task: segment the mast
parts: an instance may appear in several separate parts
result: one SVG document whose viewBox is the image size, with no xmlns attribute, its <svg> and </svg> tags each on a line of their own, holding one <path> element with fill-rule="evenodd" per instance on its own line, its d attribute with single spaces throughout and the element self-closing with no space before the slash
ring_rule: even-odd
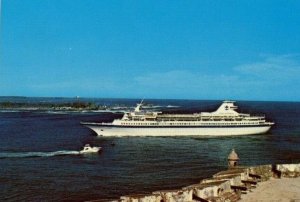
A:
<svg viewBox="0 0 300 202">
<path fill-rule="evenodd" d="M 140 103 L 139 102 L 134 110 L 134 112 L 140 112 L 140 109 L 143 104 L 144 98 L 143 98 Z"/>
</svg>

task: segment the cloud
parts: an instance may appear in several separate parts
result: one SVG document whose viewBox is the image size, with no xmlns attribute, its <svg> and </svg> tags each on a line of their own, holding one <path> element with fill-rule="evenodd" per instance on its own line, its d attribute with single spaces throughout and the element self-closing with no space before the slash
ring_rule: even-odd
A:
<svg viewBox="0 0 300 202">
<path fill-rule="evenodd" d="M 298 80 L 300 73 L 300 55 L 298 54 L 293 54 L 288 55 L 270 56 L 265 56 L 261 62 L 252 63 L 248 64 L 244 64 L 233 68 L 244 76 L 254 76 L 260 78 L 262 78 L 268 80 L 272 80 L 276 79 L 276 81 L 280 82 L 288 80 Z"/>
<path fill-rule="evenodd" d="M 159 96 L 166 97 L 163 95 L 171 95 L 171 97 L 183 98 L 200 97 L 207 98 L 218 97 L 213 95 L 218 95 L 225 96 L 225 94 L 228 94 L 228 89 L 230 89 L 231 84 L 236 82 L 239 78 L 234 75 L 219 75 L 217 76 L 198 73 L 185 70 L 173 70 L 175 71 L 163 72 L 158 72 L 140 76 L 136 77 L 135 80 L 140 86 L 151 91 L 151 88 Z"/>
<path fill-rule="evenodd" d="M 189 87 L 193 87 L 193 86 L 198 88 L 202 86 L 206 86 L 214 84 L 222 84 L 226 85 L 236 80 L 237 78 L 236 76 L 226 75 L 212 76 L 214 75 L 206 75 L 199 73 L 194 73 L 190 71 L 184 70 L 172 70 L 174 71 L 152 73 L 147 75 L 137 76 L 135 79 L 136 83 L 137 82 L 141 85 L 156 87 L 166 87 L 175 88 L 186 89 Z"/>
<path fill-rule="evenodd" d="M 188 69 L 174 69 L 169 71 L 153 72 L 146 74 L 141 74 L 130 77 L 120 77 L 116 78 L 103 75 L 92 76 L 84 78 L 80 77 L 67 80 L 63 80 L 51 83 L 38 79 L 31 78 L 32 82 L 23 88 L 31 89 L 33 93 L 45 92 L 50 95 L 57 96 L 76 96 L 74 95 L 97 97 L 139 97 L 154 98 L 207 99 L 234 99 L 257 100 L 300 100 L 300 94 L 298 93 L 300 86 L 300 54 L 293 55 L 262 55 L 260 61 L 243 64 L 225 69 L 219 68 L 219 74 L 204 74 L 200 71 L 192 71 Z"/>
<path fill-rule="evenodd" d="M 135 77 L 135 82 L 147 89 L 151 92 L 151 89 L 157 93 L 162 91 L 161 95 L 166 94 L 173 95 L 176 97 L 194 97 L 204 99 L 222 99 L 226 98 L 239 99 L 274 100 L 289 100 L 300 99 L 299 93 L 297 93 L 300 86 L 299 78 L 300 72 L 300 58 L 298 53 L 293 55 L 281 55 L 277 56 L 271 55 L 263 55 L 261 61 L 239 65 L 226 71 L 230 73 L 216 75 L 208 74 L 203 74 L 200 72 L 194 72 L 186 70 L 174 70 L 166 72 L 157 72 Z"/>
</svg>

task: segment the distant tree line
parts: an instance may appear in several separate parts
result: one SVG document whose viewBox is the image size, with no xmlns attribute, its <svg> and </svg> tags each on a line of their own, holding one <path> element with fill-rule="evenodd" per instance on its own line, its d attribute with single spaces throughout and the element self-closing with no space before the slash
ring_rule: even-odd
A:
<svg viewBox="0 0 300 202">
<path fill-rule="evenodd" d="M 104 106 L 94 104 L 96 103 L 86 102 L 81 102 L 81 101 L 69 103 L 29 103 L 23 102 L 21 103 L 17 102 L 13 102 L 7 101 L 5 102 L 0 102 L 0 108 L 4 109 L 7 108 L 32 108 L 51 109 L 65 108 L 76 109 L 83 109 L 96 110 L 103 109 L 106 107 Z"/>
</svg>

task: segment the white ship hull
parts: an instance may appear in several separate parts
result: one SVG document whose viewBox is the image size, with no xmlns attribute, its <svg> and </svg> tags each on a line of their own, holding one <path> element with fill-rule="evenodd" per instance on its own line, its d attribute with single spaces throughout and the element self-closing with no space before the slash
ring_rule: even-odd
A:
<svg viewBox="0 0 300 202">
<path fill-rule="evenodd" d="M 272 127 L 268 125 L 262 126 L 251 126 L 225 127 L 160 127 L 117 127 L 113 126 L 93 125 L 83 124 L 86 126 L 96 132 L 98 136 L 236 136 L 247 135 L 262 134 L 266 132 Z"/>
<path fill-rule="evenodd" d="M 110 123 L 100 123 L 82 122 L 82 124 L 93 130 L 100 136 L 239 136 L 244 135 L 265 134 L 275 123 L 266 121 L 264 116 L 252 116 L 249 114 L 244 114 L 236 112 L 237 106 L 235 106 L 233 101 L 224 101 L 216 111 L 212 112 L 205 112 L 190 114 L 164 114 L 161 112 L 153 112 L 141 111 L 142 102 L 138 104 L 134 111 L 132 112 L 125 113 L 121 119 L 116 119 Z"/>
</svg>

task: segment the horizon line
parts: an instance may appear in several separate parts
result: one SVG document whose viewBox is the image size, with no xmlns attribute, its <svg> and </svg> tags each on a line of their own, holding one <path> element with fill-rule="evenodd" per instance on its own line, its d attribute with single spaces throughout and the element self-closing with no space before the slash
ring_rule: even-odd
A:
<svg viewBox="0 0 300 202">
<path fill-rule="evenodd" d="M 78 96 L 33 96 L 13 95 L 0 95 L 0 98 L 48 98 L 65 99 L 63 98 L 72 99 L 118 99 L 137 100 L 143 100 L 141 99 L 148 100 L 180 100 L 199 101 L 218 101 L 231 100 L 236 101 L 259 102 L 300 102 L 300 101 L 294 100 L 295 101 L 289 100 L 258 100 L 248 99 L 250 100 L 244 99 L 221 99 L 219 98 L 215 99 L 211 99 L 191 98 L 148 98 L 142 97 L 144 98 L 128 97 L 90 97 L 82 96 L 84 97 Z"/>
</svg>

